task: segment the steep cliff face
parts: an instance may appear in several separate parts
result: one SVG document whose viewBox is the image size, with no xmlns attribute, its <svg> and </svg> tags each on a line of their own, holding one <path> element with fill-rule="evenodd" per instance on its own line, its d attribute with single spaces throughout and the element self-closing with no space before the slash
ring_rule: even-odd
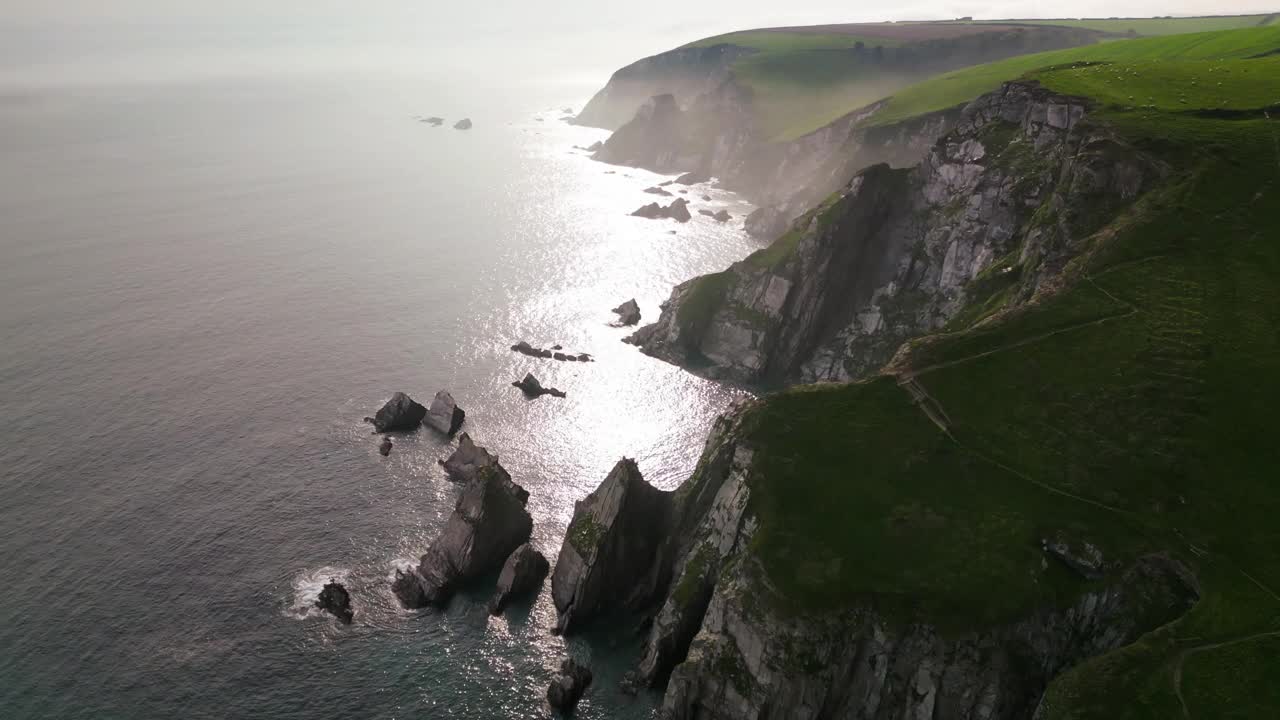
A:
<svg viewBox="0 0 1280 720">
<path fill-rule="evenodd" d="M 752 49 L 731 45 L 680 48 L 640 60 L 615 72 L 606 86 L 592 98 L 575 120 L 575 124 L 614 130 L 631 121 L 642 104 L 653 96 L 668 94 L 682 107 L 689 105 L 697 98 L 718 86 L 728 77 L 729 68 L 737 59 L 753 53 Z"/>
<path fill-rule="evenodd" d="M 641 329 L 629 339 L 650 355 L 699 369 L 707 375 L 742 383 L 844 381 L 863 377 L 881 367 L 905 340 L 944 327 L 967 302 L 989 294 L 993 310 L 1028 301 L 1060 275 L 1081 241 L 1130 203 L 1163 172 L 1161 166 L 1088 121 L 1086 101 L 1054 94 L 1034 84 L 1010 83 L 966 106 L 955 121 L 955 128 L 932 145 L 923 161 L 910 170 L 873 166 L 799 220 L 770 247 L 716 275 L 700 277 L 676 288 L 656 324 Z"/>
</svg>

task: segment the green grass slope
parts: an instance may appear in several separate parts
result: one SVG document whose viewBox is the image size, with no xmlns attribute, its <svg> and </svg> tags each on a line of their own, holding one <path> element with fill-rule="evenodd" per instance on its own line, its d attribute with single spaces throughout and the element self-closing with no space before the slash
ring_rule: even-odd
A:
<svg viewBox="0 0 1280 720">
<path fill-rule="evenodd" d="M 1117 41 L 1079 48 L 1022 56 L 940 75 L 895 93 L 882 111 L 869 120 L 873 124 L 882 125 L 960 105 L 996 88 L 1003 82 L 1052 66 L 1075 63 L 1125 63 L 1147 77 L 1133 78 L 1133 87 L 1126 89 L 1118 82 L 1110 94 L 1122 91 L 1126 99 L 1131 94 L 1139 104 L 1143 96 L 1142 86 L 1153 89 L 1151 72 L 1160 72 L 1155 65 L 1171 62 L 1238 60 L 1280 50 L 1280 25 L 1246 29 Z M 1230 82 L 1228 75 L 1196 77 L 1193 70 L 1185 80 L 1188 84 L 1195 81 L 1197 93 L 1209 90 L 1209 82 Z M 1167 80 L 1175 72 L 1181 74 L 1182 70 L 1163 72 Z M 1273 78 L 1280 88 L 1280 78 Z"/>
<path fill-rule="evenodd" d="M 850 385 L 801 387 L 772 396 L 755 409 L 748 425 L 756 451 L 751 502 L 761 521 L 754 548 L 777 590 L 780 605 L 797 613 L 871 602 L 892 618 L 931 621 L 948 630 L 980 629 L 1046 606 L 1065 606 L 1095 585 L 1054 564 L 1044 565 L 1039 539 L 1057 530 L 1094 543 L 1119 566 L 1151 552 L 1169 553 L 1197 573 L 1203 599 L 1188 613 L 1127 647 L 1079 666 L 1055 681 L 1044 698 L 1046 719 L 1280 718 L 1280 469 L 1277 414 L 1280 403 L 1280 128 L 1262 109 L 1280 86 L 1280 67 L 1275 59 L 1221 60 L 1196 57 L 1121 73 L 1122 64 L 1055 67 L 1030 75 L 1056 91 L 1097 97 L 1093 121 L 1108 123 L 1135 146 L 1166 161 L 1173 170 L 1168 180 L 1090 238 L 1086 250 L 1067 271 L 1072 280 L 1061 293 L 983 324 L 956 323 L 947 332 L 914 345 L 901 375 Z"/>
<path fill-rule="evenodd" d="M 1277 14 L 1260 14 L 1256 15 L 1149 18 L 1117 18 L 1038 20 L 1017 20 L 1009 21 L 1024 24 L 1049 25 L 1085 28 L 1117 35 L 1135 34 L 1139 36 L 1153 36 L 1216 31 L 1262 26 L 1274 23 Z"/>
</svg>

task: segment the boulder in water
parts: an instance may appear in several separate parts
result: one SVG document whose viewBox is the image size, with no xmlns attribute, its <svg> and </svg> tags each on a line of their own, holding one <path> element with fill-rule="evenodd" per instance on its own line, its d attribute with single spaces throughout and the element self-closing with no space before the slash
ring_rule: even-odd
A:
<svg viewBox="0 0 1280 720">
<path fill-rule="evenodd" d="M 461 130 L 470 130 L 473 126 L 473 122 L 468 118 L 466 118 L 461 120 L 454 125 L 454 129 Z"/>
<path fill-rule="evenodd" d="M 385 435 L 379 447 L 380 454 L 385 457 L 388 456 L 393 447 L 393 444 L 390 438 Z"/>
<path fill-rule="evenodd" d="M 427 413 L 427 409 L 402 392 L 396 392 L 372 418 L 364 419 L 373 424 L 376 432 L 381 433 L 396 431 L 410 431 L 416 429 L 422 422 Z"/>
<path fill-rule="evenodd" d="M 688 202 L 683 198 L 678 198 L 669 205 L 664 207 L 655 202 L 637 209 L 630 215 L 647 219 L 658 219 L 667 218 L 676 220 L 682 223 L 687 222 L 692 218 L 687 208 Z"/>
<path fill-rule="evenodd" d="M 329 612 L 345 624 L 350 624 L 353 619 L 353 611 L 351 607 L 350 595 L 343 585 L 331 579 L 323 588 L 315 603 L 316 607 Z"/>
<path fill-rule="evenodd" d="M 498 578 L 497 593 L 489 605 L 490 612 L 495 615 L 501 614 L 510 600 L 514 597 L 531 592 L 541 583 L 548 573 L 550 568 L 548 560 L 529 543 L 525 543 L 516 549 L 507 560 Z"/>
<path fill-rule="evenodd" d="M 690 172 L 682 175 L 674 181 L 676 184 L 687 185 L 692 185 L 706 182 L 710 180 L 709 174 L 698 172 Z"/>
<path fill-rule="evenodd" d="M 442 389 L 436 394 L 429 409 L 426 413 L 423 422 L 434 429 L 449 436 L 454 435 L 465 420 L 465 411 L 459 408 L 449 392 Z"/>
<path fill-rule="evenodd" d="M 447 459 L 440 461 L 450 479 L 459 482 L 469 482 L 475 478 L 480 471 L 492 467 L 500 467 L 497 456 L 490 453 L 483 447 L 476 445 L 467 433 L 463 432 L 459 437 L 459 446 Z"/>
<path fill-rule="evenodd" d="M 660 196 L 669 197 L 673 194 L 666 190 L 661 187 L 654 186 L 644 190 L 645 194 L 646 193 Z"/>
<path fill-rule="evenodd" d="M 589 668 L 576 662 L 571 657 L 562 661 L 559 675 L 554 678 L 547 691 L 547 699 L 552 708 L 566 714 L 572 711 L 592 681 L 593 677 Z"/>
<path fill-rule="evenodd" d="M 635 299 L 633 298 L 614 308 L 612 312 L 618 314 L 619 318 L 617 322 L 618 326 L 629 326 L 637 324 L 641 318 L 640 309 Z"/>
<path fill-rule="evenodd" d="M 547 388 L 543 387 L 536 377 L 529 373 L 522 379 L 511 384 L 518 388 L 527 396 L 533 398 L 541 397 L 543 395 L 550 395 L 561 398 L 566 397 L 566 393 L 556 388 Z"/>
</svg>

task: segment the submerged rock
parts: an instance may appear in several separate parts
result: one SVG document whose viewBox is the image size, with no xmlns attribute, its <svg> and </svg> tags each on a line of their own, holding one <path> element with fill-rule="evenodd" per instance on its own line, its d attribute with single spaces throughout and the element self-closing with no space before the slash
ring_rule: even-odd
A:
<svg viewBox="0 0 1280 720">
<path fill-rule="evenodd" d="M 548 560 L 529 543 L 525 543 L 516 549 L 506 561 L 498 578 L 497 593 L 491 601 L 489 607 L 490 612 L 495 615 L 501 614 L 510 600 L 515 597 L 534 591 L 547 575 L 550 568 Z"/>
<path fill-rule="evenodd" d="M 666 536 L 672 508 L 671 493 L 656 489 L 645 481 L 633 459 L 620 460 L 599 487 L 585 499 L 576 503 L 573 517 L 559 554 L 552 581 L 552 596 L 559 614 L 556 630 L 567 633 L 600 611 L 639 607 L 647 603 L 664 579 L 666 569 L 655 561 Z"/>
<path fill-rule="evenodd" d="M 481 470 L 499 466 L 498 457 L 490 453 L 483 447 L 476 445 L 468 434 L 464 432 L 459 437 L 459 446 L 447 459 L 439 461 L 444 468 L 450 479 L 459 482 L 468 482 L 474 479 Z"/>
<path fill-rule="evenodd" d="M 461 120 L 454 125 L 454 128 L 458 130 L 470 130 L 473 126 L 473 122 L 468 118 L 466 118 Z"/>
<path fill-rule="evenodd" d="M 459 408 L 449 392 L 441 389 L 435 396 L 429 410 L 427 411 L 423 422 L 436 430 L 449 436 L 454 435 L 465 420 L 465 411 Z"/>
<path fill-rule="evenodd" d="M 350 595 L 343 585 L 331 579 L 323 588 L 315 603 L 315 607 L 330 613 L 345 624 L 350 624 L 353 619 L 353 611 L 351 607 Z"/>
<path fill-rule="evenodd" d="M 393 447 L 393 444 L 390 437 L 384 437 L 379 447 L 380 454 L 385 457 L 388 456 Z"/>
<path fill-rule="evenodd" d="M 614 308 L 612 312 L 618 314 L 619 318 L 617 322 L 618 326 L 629 326 L 637 324 L 641 318 L 640 309 L 635 299 L 633 298 Z"/>
<path fill-rule="evenodd" d="M 497 569 L 514 550 L 529 539 L 533 521 L 525 508 L 528 492 L 515 483 L 501 466 L 495 465 L 481 469 L 460 496 L 454 511 L 441 533 L 422 557 L 418 566 L 406 572 L 398 570 L 392 590 L 406 607 L 443 606 L 462 585 Z"/>
<path fill-rule="evenodd" d="M 660 196 L 669 197 L 673 194 L 660 187 L 654 186 L 644 190 L 645 193 L 652 194 Z"/>
<path fill-rule="evenodd" d="M 422 120 L 422 122 L 426 122 L 434 127 L 440 127 L 444 123 L 444 119 L 439 117 L 430 117 Z"/>
<path fill-rule="evenodd" d="M 675 180 L 675 184 L 688 185 L 692 185 L 707 182 L 711 179 L 709 175 L 705 173 L 695 171 L 686 173 L 682 175 Z"/>
<path fill-rule="evenodd" d="M 527 396 L 534 398 L 544 395 L 550 395 L 561 398 L 566 397 L 566 393 L 556 388 L 547 388 L 543 387 L 536 377 L 529 372 L 523 379 L 512 383 L 513 386 L 518 388 Z"/>
<path fill-rule="evenodd" d="M 375 432 L 382 433 L 397 431 L 410 431 L 416 429 L 422 422 L 427 413 L 427 409 L 402 392 L 396 392 L 372 418 L 365 418 L 365 421 L 374 424 Z"/>
<path fill-rule="evenodd" d="M 578 663 L 572 657 L 562 661 L 560 673 L 552 682 L 548 688 L 547 699 L 552 708 L 566 714 L 572 711 L 592 681 L 593 677 L 589 668 Z"/>
</svg>

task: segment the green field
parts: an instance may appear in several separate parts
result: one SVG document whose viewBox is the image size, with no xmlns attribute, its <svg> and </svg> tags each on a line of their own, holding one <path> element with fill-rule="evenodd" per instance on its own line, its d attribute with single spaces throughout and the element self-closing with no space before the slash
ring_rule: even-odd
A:
<svg viewBox="0 0 1280 720">
<path fill-rule="evenodd" d="M 1123 35 L 1132 32 L 1139 36 L 1158 36 L 1176 34 L 1205 32 L 1262 26 L 1276 23 L 1277 14 L 1262 14 L 1258 15 L 1190 17 L 1184 18 L 1133 18 L 1033 20 L 1016 20 L 1008 21 L 1025 24 L 1067 26 L 1091 29 L 1112 34 Z"/>
<path fill-rule="evenodd" d="M 887 124 L 911 117 L 960 105 L 999 87 L 1001 83 L 1045 68 L 1075 63 L 1100 63 L 1123 64 L 1139 73 L 1126 81 L 1118 71 L 1106 96 L 1113 100 L 1133 96 L 1133 102 L 1139 104 L 1152 93 L 1189 92 L 1206 95 L 1211 99 L 1232 101 L 1225 93 L 1213 94 L 1217 82 L 1235 83 L 1239 79 L 1226 75 L 1210 76 L 1207 68 L 1195 69 L 1190 66 L 1186 77 L 1179 77 L 1175 86 L 1159 87 L 1156 64 L 1172 62 L 1205 62 L 1248 58 L 1280 49 L 1280 25 L 1260 28 L 1116 41 L 1087 47 L 1023 56 L 943 74 L 895 93 L 884 109 L 869 121 L 873 124 Z M 1280 88 L 1280 77 L 1266 75 L 1276 66 L 1264 64 L 1256 66 L 1253 77 L 1258 83 L 1254 91 L 1265 94 L 1268 78 Z M 1105 72 L 1097 72 L 1093 90 L 1105 77 Z M 1241 78 L 1249 71 L 1241 68 Z"/>
<path fill-rule="evenodd" d="M 761 522 L 753 547 L 769 575 L 779 608 L 789 612 L 829 611 L 869 603 L 899 622 L 929 621 L 950 632 L 990 627 L 1047 606 L 1064 607 L 1098 584 L 1043 562 L 1039 538 L 1059 530 L 1097 545 L 1119 568 L 1150 552 L 1166 553 L 1194 569 L 1202 598 L 1190 612 L 1117 651 L 1080 665 L 1051 684 L 1042 709 L 1047 720 L 1210 718 L 1273 719 L 1280 710 L 1280 445 L 1275 439 L 1280 389 L 1280 119 L 1268 119 L 1260 109 L 1280 100 L 1280 58 L 1245 59 L 1268 40 L 1247 29 L 1170 43 L 1131 40 L 1077 51 L 1073 62 L 1059 56 L 1030 77 L 1059 92 L 1093 96 L 1100 104 L 1091 117 L 1171 168 L 1166 180 L 1087 239 L 1065 290 L 992 323 L 975 324 L 977 313 L 962 314 L 943 334 L 913 345 L 899 378 L 798 388 L 768 397 L 747 421 L 755 449 L 751 503 Z M 949 419 L 947 433 L 926 416 L 898 381 L 913 381 Z M 1014 79 L 1038 65 L 1004 64 L 974 72 L 988 80 Z M 999 288 L 974 288 L 974 302 L 1001 305 Z M 1105 66 L 1093 54 L 1113 45 L 1120 49 Z M 1149 618 L 1168 619 L 1153 607 Z"/>
<path fill-rule="evenodd" d="M 687 45 L 684 47 L 707 47 L 723 44 L 727 44 L 755 49 L 764 52 L 787 52 L 811 50 L 823 50 L 852 48 L 861 43 L 867 46 L 882 45 L 901 45 L 902 40 L 868 35 L 824 33 L 798 33 L 763 30 L 753 30 L 732 33 L 706 38 Z"/>
</svg>

